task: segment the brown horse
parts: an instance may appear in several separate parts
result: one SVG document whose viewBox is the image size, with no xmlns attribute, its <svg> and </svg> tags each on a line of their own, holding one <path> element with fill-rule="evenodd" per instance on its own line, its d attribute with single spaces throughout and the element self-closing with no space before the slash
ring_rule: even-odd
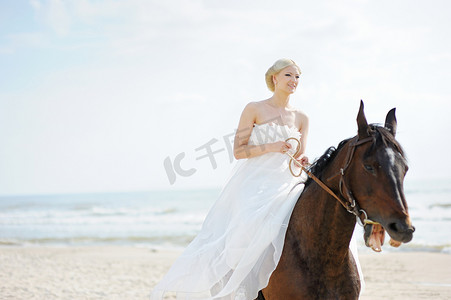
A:
<svg viewBox="0 0 451 300">
<path fill-rule="evenodd" d="M 396 246 L 408 242 L 412 239 L 414 228 L 411 223 L 403 190 L 403 179 L 408 168 L 402 149 L 395 139 L 397 125 L 394 108 L 387 114 L 385 126 L 368 125 L 361 102 L 357 120 L 359 133 L 356 137 L 342 141 L 336 150 L 332 147 L 320 158 L 315 162 L 310 170 L 346 203 L 346 209 L 333 197 L 317 184 L 310 179 L 306 182 L 304 190 L 294 208 L 286 234 L 284 247 L 279 264 L 271 276 L 268 286 L 259 293 L 259 299 L 273 300 L 298 299 L 358 299 L 360 290 L 360 281 L 355 261 L 349 249 L 349 245 L 356 223 L 356 216 L 362 220 L 370 218 L 381 225 L 366 224 L 364 237 L 366 244 L 377 251 L 383 242 L 385 229 L 394 241 L 389 243 Z"/>
</svg>

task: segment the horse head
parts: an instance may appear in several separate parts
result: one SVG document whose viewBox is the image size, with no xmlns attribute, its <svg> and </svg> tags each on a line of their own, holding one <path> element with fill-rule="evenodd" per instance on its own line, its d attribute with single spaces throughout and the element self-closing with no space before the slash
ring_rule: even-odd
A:
<svg viewBox="0 0 451 300">
<path fill-rule="evenodd" d="M 403 150 L 395 138 L 397 125 L 395 114 L 395 109 L 390 110 L 387 115 L 384 126 L 368 125 L 364 112 L 364 106 L 362 101 L 357 117 L 358 131 L 357 140 L 362 141 L 366 139 L 371 141 L 355 147 L 353 157 L 349 164 L 346 176 L 345 184 L 355 198 L 360 211 L 366 213 L 366 218 L 380 224 L 365 224 L 364 237 L 366 245 L 377 251 L 381 251 L 381 246 L 384 241 L 384 228 L 391 237 L 390 245 L 397 247 L 401 244 L 411 241 L 415 229 L 412 225 L 403 188 L 403 182 L 408 168 L 406 159 Z"/>
</svg>

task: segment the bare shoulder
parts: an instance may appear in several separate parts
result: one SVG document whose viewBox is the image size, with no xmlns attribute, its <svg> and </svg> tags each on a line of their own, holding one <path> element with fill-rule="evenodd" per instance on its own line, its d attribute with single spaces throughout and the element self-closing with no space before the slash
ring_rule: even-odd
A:
<svg viewBox="0 0 451 300">
<path fill-rule="evenodd" d="M 264 101 L 266 101 L 267 100 L 263 100 L 261 101 L 257 101 L 249 102 L 245 107 L 243 113 L 250 114 L 254 115 L 255 116 L 259 114 L 263 109 L 264 111 Z"/>
<path fill-rule="evenodd" d="M 295 117 L 297 126 L 301 132 L 303 132 L 304 135 L 307 130 L 308 130 L 309 124 L 309 119 L 306 113 L 298 109 L 294 109 Z"/>
<path fill-rule="evenodd" d="M 296 117 L 299 121 L 300 119 L 302 123 L 304 122 L 308 122 L 308 118 L 307 114 L 306 114 L 302 111 L 298 109 L 293 110 L 295 111 Z"/>
<path fill-rule="evenodd" d="M 257 101 L 249 102 L 246 106 L 246 107 L 250 107 L 254 109 L 262 109 L 260 108 L 264 107 L 266 101 L 267 103 L 267 100 L 260 100 L 262 101 Z"/>
<path fill-rule="evenodd" d="M 247 103 L 244 109 L 245 110 L 254 110 L 258 109 L 259 105 L 259 102 L 253 101 L 255 102 L 251 102 Z"/>
<path fill-rule="evenodd" d="M 258 102 L 250 102 L 248 103 L 247 103 L 242 112 L 239 124 L 239 129 L 241 130 L 244 128 L 253 127 L 251 126 L 255 123 L 260 111 L 260 106 Z"/>
</svg>

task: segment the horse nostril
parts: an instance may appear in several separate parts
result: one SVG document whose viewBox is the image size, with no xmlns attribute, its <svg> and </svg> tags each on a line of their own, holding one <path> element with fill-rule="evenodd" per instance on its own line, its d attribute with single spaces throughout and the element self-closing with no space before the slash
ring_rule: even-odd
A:
<svg viewBox="0 0 451 300">
<path fill-rule="evenodd" d="M 406 225 L 406 224 L 398 222 L 394 222 L 389 224 L 389 229 L 390 229 L 395 232 L 400 233 L 413 232 L 415 229 L 413 227 L 411 228 L 407 226 Z"/>
<path fill-rule="evenodd" d="M 413 226 L 409 227 L 402 223 L 394 222 L 395 223 L 390 223 L 388 226 L 388 228 L 394 232 L 401 233 L 411 233 L 415 232 L 415 227 Z"/>
<path fill-rule="evenodd" d="M 395 232 L 399 232 L 399 231 L 398 227 L 396 223 L 391 223 L 388 225 L 389 229 L 390 229 Z"/>
</svg>

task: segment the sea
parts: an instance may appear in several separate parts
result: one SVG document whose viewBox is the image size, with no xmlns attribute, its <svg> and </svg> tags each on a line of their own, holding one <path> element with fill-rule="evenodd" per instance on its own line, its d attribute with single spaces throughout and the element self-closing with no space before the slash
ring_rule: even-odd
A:
<svg viewBox="0 0 451 300">
<path fill-rule="evenodd" d="M 220 193 L 220 189 L 200 189 L 196 190 L 161 190 L 141 192 L 77 194 L 10 196 L 0 197 L 0 247 L 21 246 L 25 247 L 42 246 L 76 246 L 113 245 L 146 247 L 154 249 L 166 249 L 177 250 L 185 248 L 199 231 L 206 215 Z M 407 181 L 404 187 L 411 217 L 416 230 L 412 241 L 396 249 L 388 246 L 388 236 L 382 251 L 427 251 L 451 254 L 451 181 L 447 180 Z M 370 251 L 363 243 L 363 229 L 357 225 L 355 233 L 359 251 Z"/>
</svg>

